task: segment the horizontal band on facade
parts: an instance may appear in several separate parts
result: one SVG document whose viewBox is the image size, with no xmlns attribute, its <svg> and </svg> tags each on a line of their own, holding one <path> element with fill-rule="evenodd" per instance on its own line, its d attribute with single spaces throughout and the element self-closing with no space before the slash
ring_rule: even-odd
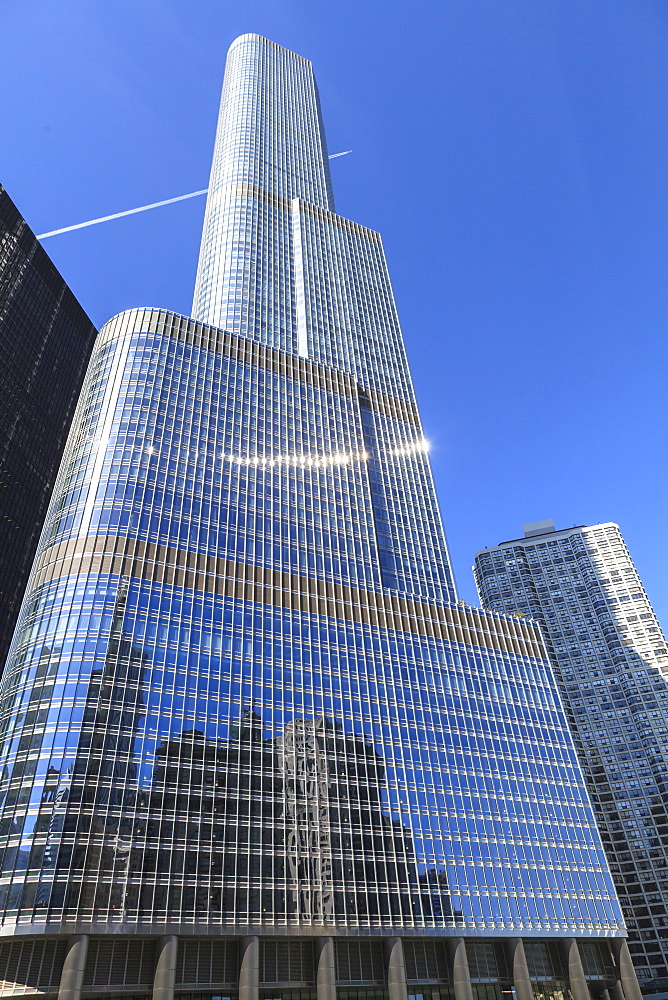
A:
<svg viewBox="0 0 668 1000">
<path fill-rule="evenodd" d="M 351 220 L 345 218 L 323 207 L 296 198 L 291 200 L 249 182 L 231 182 L 211 189 L 208 198 L 209 204 L 235 197 L 250 198 L 279 209 L 289 212 L 295 207 L 300 211 L 343 231 L 371 243 L 376 246 L 381 246 L 382 241 L 379 233 Z"/>
<path fill-rule="evenodd" d="M 108 939 L 116 939 L 130 935 L 146 939 L 167 934 L 174 934 L 185 940 L 216 939 L 222 942 L 251 934 L 270 939 L 317 939 L 325 935 L 339 940 L 382 939 L 397 936 L 407 939 L 444 940 L 462 938 L 472 942 L 477 939 L 501 941 L 517 939 L 516 927 L 504 934 L 498 927 L 489 929 L 457 926 L 411 927 L 404 924 L 376 926 L 357 926 L 349 923 L 338 925 L 304 925 L 238 923 L 234 925 L 214 926 L 208 923 L 176 922 L 137 923 L 132 921 L 114 923 L 107 921 L 61 921 L 53 920 L 44 923 L 20 924 L 0 926 L 0 938 L 31 941 L 47 935 L 53 938 L 66 937 L 72 934 L 87 934 Z M 557 941 L 572 937 L 579 941 L 627 941 L 619 929 L 579 929 L 521 928 L 521 939 L 548 939 Z"/>
<path fill-rule="evenodd" d="M 261 367 L 277 375 L 302 381 L 328 391 L 355 398 L 360 394 L 369 408 L 407 422 L 419 424 L 419 414 L 415 402 L 387 396 L 370 388 L 362 389 L 351 375 L 299 357 L 293 356 L 263 344 L 240 337 L 216 327 L 206 325 L 172 312 L 149 308 L 129 310 L 119 314 L 106 323 L 100 333 L 98 347 L 120 335 L 150 333 L 168 336 L 196 347 L 225 355 L 240 363 L 245 363 Z"/>
<path fill-rule="evenodd" d="M 313 218 L 326 223 L 347 233 L 372 243 L 379 247 L 383 244 L 379 233 L 351 220 L 345 218 L 324 208 L 305 201 L 300 198 L 295 198 L 291 204 L 298 209 L 300 213 L 309 215 Z"/>
<path fill-rule="evenodd" d="M 530 622 L 494 616 L 476 608 L 433 604 L 396 594 L 362 590 L 327 581 L 126 537 L 113 535 L 93 535 L 58 543 L 44 550 L 39 557 L 31 583 L 33 589 L 65 576 L 88 573 L 117 575 L 259 603 L 395 631 L 403 631 L 446 641 L 543 659 L 545 651 L 537 631 Z"/>
</svg>

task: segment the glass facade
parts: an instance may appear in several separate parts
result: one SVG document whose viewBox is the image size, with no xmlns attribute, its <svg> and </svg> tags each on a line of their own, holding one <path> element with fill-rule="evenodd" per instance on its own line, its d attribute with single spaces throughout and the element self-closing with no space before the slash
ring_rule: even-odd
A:
<svg viewBox="0 0 668 1000">
<path fill-rule="evenodd" d="M 0 673 L 6 658 L 82 383 L 97 332 L 6 192 L 0 184 L 0 413 Z"/>
<path fill-rule="evenodd" d="M 498 611 L 519 611 L 540 621 L 570 715 L 604 845 L 630 930 L 630 948 L 640 981 L 668 977 L 668 820 L 666 809 L 668 762 L 668 650 L 666 641 L 616 523 L 556 531 L 550 521 L 544 531 L 477 553 L 475 563 L 476 579 L 483 606 Z"/>
<path fill-rule="evenodd" d="M 361 927 L 391 925 L 557 930 L 564 924 L 595 933 L 619 928 L 620 915 L 561 705 L 533 629 L 446 604 L 422 601 L 382 587 L 373 518 L 372 465 L 362 440 L 366 406 L 347 377 L 328 381 L 325 369 L 167 313 L 145 310 L 123 314 L 102 329 L 52 502 L 0 703 L 5 783 L 0 834 L 7 836 L 0 901 L 10 919 L 206 922 L 215 925 L 327 923 Z M 420 469 L 428 461 L 421 451 L 403 461 Z M 275 451 L 266 445 L 275 421 L 280 428 Z"/>
<path fill-rule="evenodd" d="M 194 318 L 293 352 L 297 305 L 291 249 L 292 238 L 291 201 L 301 199 L 315 211 L 334 212 L 334 207 L 325 136 L 320 114 L 317 87 L 310 62 L 264 38 L 245 34 L 233 42 L 228 53 L 209 188 L 193 308 Z"/>
<path fill-rule="evenodd" d="M 59 475 L 0 695 L 0 906 L 5 934 L 70 934 L 61 980 L 69 1000 L 98 989 L 143 992 L 152 966 L 154 998 L 224 996 L 238 1000 L 395 1000 L 448 998 L 485 1000 L 514 982 L 519 1000 L 562 995 L 568 975 L 575 1000 L 586 1000 L 576 975 L 549 963 L 570 938 L 623 940 L 624 926 L 563 708 L 539 634 L 533 624 L 458 605 L 427 455 L 379 236 L 334 214 L 315 84 L 307 61 L 257 36 L 242 36 L 230 50 L 198 278 L 195 320 L 152 308 L 124 312 L 105 325 L 96 345 Z M 611 976 L 622 979 L 623 952 Z"/>
</svg>

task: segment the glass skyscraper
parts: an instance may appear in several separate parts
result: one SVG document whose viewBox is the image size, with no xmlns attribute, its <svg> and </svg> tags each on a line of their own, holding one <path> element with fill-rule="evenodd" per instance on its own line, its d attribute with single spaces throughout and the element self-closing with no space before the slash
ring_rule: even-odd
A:
<svg viewBox="0 0 668 1000">
<path fill-rule="evenodd" d="M 256 35 L 244 35 L 229 50 L 192 319 L 155 309 L 125 311 L 103 327 L 93 355 L 31 578 L 0 699 L 2 840 L 0 976 L 12 994 L 200 1000 L 470 1000 L 589 999 L 591 994 L 639 1000 L 620 911 L 560 698 L 539 634 L 532 624 L 458 605 L 424 441 L 379 235 L 335 214 L 316 87 L 309 62 Z"/>
<path fill-rule="evenodd" d="M 662 993 L 668 985 L 668 650 L 666 641 L 617 524 L 609 523 L 556 530 L 551 520 L 525 526 L 525 536 L 475 554 L 475 574 L 483 607 L 500 612 L 521 611 L 540 622 L 572 722 L 604 845 L 629 928 L 630 948 L 639 980 L 650 989 L 651 980 L 663 980 Z"/>
</svg>

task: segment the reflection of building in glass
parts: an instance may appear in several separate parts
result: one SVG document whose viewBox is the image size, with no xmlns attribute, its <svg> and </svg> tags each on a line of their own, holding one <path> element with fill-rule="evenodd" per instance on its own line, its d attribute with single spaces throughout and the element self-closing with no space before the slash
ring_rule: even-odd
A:
<svg viewBox="0 0 668 1000">
<path fill-rule="evenodd" d="M 668 770 L 668 647 L 617 525 L 611 523 L 557 530 L 551 520 L 525 526 L 525 537 L 477 553 L 475 563 L 476 578 L 483 606 L 498 612 L 519 611 L 539 621 L 568 708 L 607 856 L 626 916 L 636 972 L 642 982 L 668 976 L 668 785 L 665 778 Z"/>
<path fill-rule="evenodd" d="M 286 805 L 286 855 L 291 885 L 297 912 L 306 916 L 332 917 L 334 912 L 334 886 L 335 878 L 333 854 L 335 847 L 341 848 L 340 835 L 333 832 L 332 826 L 336 821 L 330 810 L 331 769 L 333 765 L 332 743 L 333 725 L 320 716 L 317 720 L 296 719 L 288 723 L 279 741 Z M 345 766 L 347 762 L 345 756 L 340 765 Z"/>
<path fill-rule="evenodd" d="M 123 899 L 137 898 L 139 921 L 163 910 L 166 919 L 178 893 L 181 916 L 197 920 L 236 924 L 239 910 L 256 919 L 269 912 L 274 919 L 331 921 L 335 918 L 433 917 L 434 897 L 439 916 L 447 905 L 447 883 L 428 873 L 418 876 L 411 834 L 400 822 L 391 820 L 381 800 L 386 787 L 381 757 L 363 740 L 346 739 L 335 724 L 320 717 L 316 720 L 294 719 L 276 739 L 263 737 L 261 717 L 246 709 L 225 740 L 207 740 L 201 730 L 188 731 L 158 746 L 151 790 L 138 792 L 134 779 L 118 799 L 126 837 L 109 852 L 115 883 L 122 875 L 128 883 Z M 181 827 L 185 847 L 176 858 L 164 846 L 177 838 Z M 359 885 L 367 887 L 364 895 L 354 893 Z"/>
<path fill-rule="evenodd" d="M 258 920 L 264 911 L 286 916 L 285 892 L 282 875 L 284 831 L 280 825 L 282 780 L 273 742 L 262 738 L 262 719 L 248 710 L 232 728 L 229 740 L 207 741 L 201 731 L 187 731 L 157 748 L 157 766 L 148 799 L 147 855 L 156 883 L 155 898 L 147 887 L 140 914 L 151 920 L 154 910 L 164 911 L 166 920 L 176 906 L 183 917 L 208 922 L 233 922 L 239 910 Z M 184 850 L 165 851 L 165 842 L 184 845 Z M 166 814 L 174 821 L 164 828 Z M 140 867 L 147 868 L 147 858 Z M 178 867 L 179 879 L 173 877 Z"/>
<path fill-rule="evenodd" d="M 6 192 L 0 184 L 0 404 L 0 673 L 4 665 L 76 404 L 96 335 L 94 327 Z"/>
<path fill-rule="evenodd" d="M 39 894 L 40 906 L 62 906 L 64 912 L 109 913 L 123 919 L 129 910 L 136 910 L 138 889 L 133 880 L 137 832 L 142 824 L 136 742 L 145 713 L 144 695 L 146 656 L 122 629 L 128 584 L 121 582 L 111 616 L 106 656 L 102 670 L 91 670 L 88 688 L 75 699 L 81 703 L 70 719 L 70 727 L 76 722 L 81 728 L 73 764 L 60 772 L 46 844 L 44 867 L 53 869 L 53 887 L 49 898 L 48 884 L 42 883 Z"/>
<path fill-rule="evenodd" d="M 132 310 L 109 321 L 99 337 L 59 476 L 0 697 L 2 844 L 0 975 L 63 997 L 132 995 L 163 1000 L 224 996 L 241 1000 L 406 1000 L 408 989 L 427 1000 L 497 996 L 512 987 L 520 1000 L 572 992 L 575 1000 L 589 1000 L 588 981 L 638 1000 L 619 909 L 562 707 L 535 627 L 456 604 L 444 534 L 379 234 L 335 214 L 315 82 L 309 62 L 255 35 L 238 38 L 230 50 L 197 281 L 195 320 L 158 310 Z M 67 940 L 67 954 L 47 950 L 54 940 Z"/>
<path fill-rule="evenodd" d="M 286 854 L 292 891 L 299 901 L 298 912 L 302 916 L 374 919 L 403 918 L 433 918 L 432 896 L 422 888 L 429 875 L 418 876 L 415 852 L 410 829 L 388 815 L 384 759 L 367 742 L 346 737 L 339 726 L 321 716 L 314 720 L 296 719 L 288 724 L 279 740 L 285 785 L 286 825 Z M 439 887 L 438 906 L 447 906 L 447 883 Z M 361 884 L 367 888 L 363 895 L 355 891 Z"/>
</svg>

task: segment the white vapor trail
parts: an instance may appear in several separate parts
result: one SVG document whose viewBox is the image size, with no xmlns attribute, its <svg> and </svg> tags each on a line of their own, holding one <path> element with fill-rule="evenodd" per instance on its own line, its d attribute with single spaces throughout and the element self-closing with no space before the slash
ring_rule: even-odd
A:
<svg viewBox="0 0 668 1000">
<path fill-rule="evenodd" d="M 204 189 L 129 210 L 128 210 L 102 217 L 59 229 L 43 234 L 36 236 L 40 240 L 53 236 L 91 226 L 100 223 L 142 212 L 159 207 L 203 195 L 207 194 L 208 189 Z"/>
<path fill-rule="evenodd" d="M 197 191 L 143 206 L 105 216 L 38 235 L 37 239 L 42 240 L 54 236 L 88 227 L 101 223 L 146 211 L 199 196 L 207 194 L 209 189 L 203 189 Z M 351 153 L 351 149 L 328 156 L 329 160 Z"/>
</svg>

